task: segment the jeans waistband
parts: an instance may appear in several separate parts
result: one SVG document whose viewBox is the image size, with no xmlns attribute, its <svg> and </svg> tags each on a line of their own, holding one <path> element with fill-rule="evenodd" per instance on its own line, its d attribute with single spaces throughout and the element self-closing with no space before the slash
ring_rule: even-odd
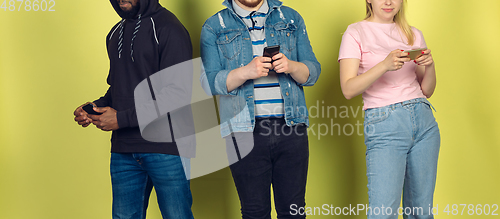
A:
<svg viewBox="0 0 500 219">
<path fill-rule="evenodd" d="M 417 98 L 413 99 L 401 102 L 395 103 L 384 107 L 392 108 L 393 109 L 397 107 L 405 106 L 410 104 L 423 103 L 427 104 L 428 105 L 436 112 L 436 110 L 430 102 L 425 98 Z"/>
<path fill-rule="evenodd" d="M 269 120 L 273 121 L 274 120 L 278 121 L 279 120 L 283 120 L 284 122 L 285 118 L 282 116 L 278 117 L 256 117 L 255 119 L 256 121 Z"/>
<path fill-rule="evenodd" d="M 399 106 L 397 105 L 403 106 L 411 104 L 419 103 L 423 103 L 428 104 L 436 113 L 436 110 L 432 104 L 425 98 L 416 98 L 414 99 L 413 99 L 405 101 L 398 103 L 392 104 L 395 106 Z"/>
</svg>

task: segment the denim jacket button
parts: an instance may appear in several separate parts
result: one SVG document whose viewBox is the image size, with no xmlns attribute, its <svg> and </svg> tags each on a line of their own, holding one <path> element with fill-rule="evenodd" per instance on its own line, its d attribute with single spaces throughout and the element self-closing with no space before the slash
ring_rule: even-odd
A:
<svg viewBox="0 0 500 219">
<path fill-rule="evenodd" d="M 289 96 L 289 94 L 290 93 L 286 92 L 286 96 Z"/>
<path fill-rule="evenodd" d="M 294 123 L 292 120 L 291 122 L 292 126 Z"/>
<path fill-rule="evenodd" d="M 270 36 L 273 37 L 274 37 L 274 34 L 271 33 Z"/>
</svg>

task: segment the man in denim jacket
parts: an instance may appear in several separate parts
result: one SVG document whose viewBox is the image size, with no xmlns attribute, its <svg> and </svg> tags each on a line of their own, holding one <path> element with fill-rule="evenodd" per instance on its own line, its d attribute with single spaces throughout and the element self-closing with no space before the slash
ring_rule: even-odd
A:
<svg viewBox="0 0 500 219">
<path fill-rule="evenodd" d="M 279 218 L 304 218 L 304 215 L 294 214 L 293 208 L 297 209 L 305 206 L 305 192 L 309 152 L 308 151 L 307 126 L 309 125 L 308 114 L 303 90 L 303 86 L 312 86 L 317 80 L 320 74 L 320 65 L 312 50 L 303 19 L 295 10 L 285 6 L 278 0 L 225 0 L 223 4 L 226 8 L 208 19 L 203 26 L 201 34 L 201 54 L 211 94 L 220 96 L 221 135 L 226 138 L 228 156 L 231 170 L 241 203 L 242 218 L 270 218 L 271 205 L 270 196 L 270 186 L 273 186 L 276 211 Z M 271 57 L 262 57 L 264 46 L 280 45 L 280 53 Z M 243 140 L 248 138 L 249 133 L 252 140 L 249 148 L 242 148 Z M 237 159 L 231 155 L 237 153 Z"/>
</svg>

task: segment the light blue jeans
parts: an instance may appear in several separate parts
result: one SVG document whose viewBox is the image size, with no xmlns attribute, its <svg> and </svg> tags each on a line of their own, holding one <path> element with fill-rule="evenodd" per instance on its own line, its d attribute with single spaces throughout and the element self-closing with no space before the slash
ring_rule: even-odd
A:
<svg viewBox="0 0 500 219">
<path fill-rule="evenodd" d="M 413 219 L 424 219 L 434 218 L 432 214 L 433 196 L 436 179 L 438 157 L 440 145 L 440 136 L 439 129 L 432 112 L 432 105 L 424 98 L 418 98 L 379 108 L 367 109 L 365 113 L 365 134 L 367 173 L 368 180 L 369 208 L 367 209 L 368 219 L 396 219 L 400 213 L 404 218 Z M 402 191 L 403 193 L 403 207 L 399 209 Z"/>
<path fill-rule="evenodd" d="M 145 219 L 150 194 L 154 186 L 157 195 L 158 203 L 163 218 L 168 219 L 193 219 L 191 208 L 192 202 L 192 197 L 190 189 L 190 182 L 185 174 L 189 172 L 189 159 L 173 155 L 153 153 L 139 153 L 135 154 L 116 153 L 112 153 L 110 166 L 113 195 L 113 219 Z"/>
</svg>

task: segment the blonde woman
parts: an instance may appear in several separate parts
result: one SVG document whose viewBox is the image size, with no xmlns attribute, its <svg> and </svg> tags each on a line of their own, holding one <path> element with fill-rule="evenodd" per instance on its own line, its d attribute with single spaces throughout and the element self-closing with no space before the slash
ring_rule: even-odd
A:
<svg viewBox="0 0 500 219">
<path fill-rule="evenodd" d="M 411 61 L 407 50 L 427 48 L 422 33 L 416 28 L 409 26 L 405 18 L 404 7 L 407 0 L 366 0 L 366 20 L 349 25 L 344 34 L 339 54 L 340 70 L 340 80 L 343 94 L 348 100 L 362 93 L 365 113 L 365 132 L 366 156 L 369 198 L 368 218 L 397 218 L 400 213 L 406 218 L 433 218 L 432 209 L 440 141 L 439 129 L 432 112 L 432 107 L 427 98 L 432 97 L 436 84 L 436 75 L 433 58 L 429 49 L 423 50 L 418 58 Z M 403 194 L 403 208 L 399 208 L 402 192 Z"/>
</svg>

